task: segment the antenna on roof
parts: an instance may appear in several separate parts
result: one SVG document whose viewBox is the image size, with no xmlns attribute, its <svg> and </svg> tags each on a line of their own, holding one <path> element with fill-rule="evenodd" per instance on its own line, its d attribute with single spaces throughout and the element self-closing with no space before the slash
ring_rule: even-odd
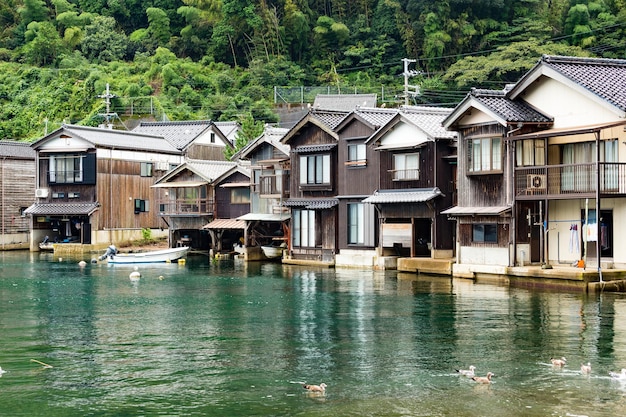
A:
<svg viewBox="0 0 626 417">
<path fill-rule="evenodd" d="M 109 129 L 113 129 L 113 125 L 111 122 L 112 118 L 117 118 L 127 131 L 128 129 L 123 122 L 119 117 L 117 113 L 110 111 L 111 99 L 116 97 L 118 97 L 110 92 L 109 83 L 107 83 L 105 93 L 97 96 L 100 98 L 104 98 L 106 106 L 106 113 L 102 114 L 101 112 L 99 115 L 105 118 L 105 125 L 101 126 Z"/>
</svg>

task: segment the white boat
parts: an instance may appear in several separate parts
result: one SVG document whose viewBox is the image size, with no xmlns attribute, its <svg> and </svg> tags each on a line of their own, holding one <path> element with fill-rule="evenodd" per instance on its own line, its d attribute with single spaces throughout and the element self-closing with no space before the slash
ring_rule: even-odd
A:
<svg viewBox="0 0 626 417">
<path fill-rule="evenodd" d="M 52 242 L 42 242 L 38 244 L 41 251 L 54 251 L 54 246 Z"/>
<path fill-rule="evenodd" d="M 153 251 L 133 253 L 124 254 L 116 253 L 109 254 L 106 258 L 108 263 L 119 264 L 124 264 L 170 262 L 175 261 L 186 256 L 190 248 L 186 246 L 182 247 L 179 247 Z"/>
<path fill-rule="evenodd" d="M 283 252 L 286 248 L 286 244 L 284 242 L 279 246 L 271 245 L 265 246 L 261 246 L 261 248 L 263 252 L 266 257 L 272 259 L 282 257 L 283 253 Z"/>
</svg>

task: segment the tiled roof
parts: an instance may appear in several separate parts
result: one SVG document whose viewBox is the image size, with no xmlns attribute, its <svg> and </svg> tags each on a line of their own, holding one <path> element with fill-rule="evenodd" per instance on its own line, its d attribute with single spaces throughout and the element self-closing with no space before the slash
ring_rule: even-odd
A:
<svg viewBox="0 0 626 417">
<path fill-rule="evenodd" d="M 207 180 L 212 181 L 220 177 L 238 165 L 234 162 L 224 161 L 215 161 L 193 160 L 188 160 L 186 163 L 187 166 L 195 172 L 207 179 Z"/>
<path fill-rule="evenodd" d="M 431 137 L 435 139 L 454 139 L 456 136 L 456 132 L 445 129 L 442 124 L 443 120 L 449 115 L 450 115 L 453 109 L 449 108 L 443 108 L 419 106 L 402 106 L 400 109 L 400 113 L 405 117 L 423 130 Z"/>
<path fill-rule="evenodd" d="M 288 157 L 290 150 L 290 146 L 279 141 L 290 129 L 284 128 L 279 128 L 267 125 L 266 125 L 263 133 L 258 137 L 247 144 L 247 145 L 234 155 L 232 159 L 236 159 L 238 157 L 246 158 L 252 150 L 256 149 L 261 143 L 269 143 Z"/>
<path fill-rule="evenodd" d="M 288 199 L 283 202 L 283 205 L 287 207 L 302 207 L 313 210 L 318 209 L 326 209 L 331 208 L 339 204 L 339 200 L 336 198 L 310 198 L 308 199 Z"/>
<path fill-rule="evenodd" d="M 337 145 L 336 143 L 326 143 L 328 144 L 323 144 L 305 145 L 296 147 L 293 151 L 296 153 L 300 153 L 321 152 L 328 151 L 338 146 Z"/>
<path fill-rule="evenodd" d="M 98 209 L 100 203 L 35 203 L 29 207 L 24 211 L 26 214 L 35 215 L 89 215 Z"/>
<path fill-rule="evenodd" d="M 531 107 L 521 100 L 511 100 L 505 96 L 508 91 L 502 90 L 472 89 L 468 95 L 488 108 L 507 122 L 534 122 L 541 123 L 550 122 L 552 119 L 544 115 Z"/>
<path fill-rule="evenodd" d="M 467 207 L 455 206 L 441 212 L 441 214 L 456 215 L 458 216 L 463 215 L 483 215 L 487 216 L 494 215 L 499 215 L 510 210 L 512 208 L 509 206 L 485 206 Z"/>
<path fill-rule="evenodd" d="M 393 190 L 380 190 L 376 192 L 371 196 L 363 200 L 364 203 L 383 204 L 406 203 L 422 203 L 433 199 L 443 194 L 436 186 L 435 188 L 417 189 Z"/>
<path fill-rule="evenodd" d="M 544 55 L 540 63 L 553 69 L 559 73 L 622 110 L 626 112 L 626 60 L 620 59 L 586 58 L 562 56 L 554 56 Z"/>
<path fill-rule="evenodd" d="M 246 229 L 246 222 L 235 219 L 216 219 L 201 228 L 206 230 L 209 229 L 213 230 L 226 229 Z"/>
<path fill-rule="evenodd" d="M 233 121 L 216 121 L 218 122 L 214 122 L 215 126 L 228 138 L 232 137 L 238 130 L 239 129 L 239 125 L 237 122 Z"/>
<path fill-rule="evenodd" d="M 331 129 L 334 129 L 350 112 L 344 111 L 330 111 L 324 110 L 312 109 L 309 113 L 311 116 L 317 119 Z"/>
<path fill-rule="evenodd" d="M 213 123 L 208 120 L 201 120 L 197 121 L 141 122 L 138 126 L 133 129 L 133 132 L 142 133 L 163 137 L 175 147 L 178 149 L 183 149 L 191 142 L 209 128 Z"/>
<path fill-rule="evenodd" d="M 372 125 L 378 128 L 382 127 L 387 123 L 398 113 L 398 109 L 374 108 L 363 108 L 359 107 L 353 112 L 359 116 Z"/>
<path fill-rule="evenodd" d="M 30 159 L 34 160 L 36 155 L 35 150 L 31 148 L 30 143 L 1 140 L 0 141 L 0 157 L 5 157 L 13 159 Z"/>
<path fill-rule="evenodd" d="M 358 107 L 375 107 L 377 103 L 377 94 L 318 94 L 315 98 L 313 106 L 316 109 L 350 111 L 354 110 Z"/>
<path fill-rule="evenodd" d="M 99 128 L 71 125 L 64 125 L 60 128 L 73 135 L 79 137 L 97 146 L 104 147 L 110 147 L 120 149 L 131 149 L 165 153 L 180 154 L 180 151 L 174 147 L 166 140 L 163 137 L 132 132 L 127 131 Z"/>
</svg>

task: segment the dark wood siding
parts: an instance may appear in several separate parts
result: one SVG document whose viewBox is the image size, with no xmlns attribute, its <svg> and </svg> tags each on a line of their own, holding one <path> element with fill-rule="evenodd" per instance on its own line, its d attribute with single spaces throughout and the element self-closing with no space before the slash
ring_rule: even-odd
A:
<svg viewBox="0 0 626 417">
<path fill-rule="evenodd" d="M 250 203 L 242 204 L 235 204 L 231 202 L 231 193 L 233 189 L 232 187 L 221 187 L 220 185 L 231 183 L 241 183 L 250 181 L 250 178 L 241 173 L 235 173 L 215 187 L 216 211 L 216 218 L 227 219 L 236 218 L 250 212 Z"/>
</svg>

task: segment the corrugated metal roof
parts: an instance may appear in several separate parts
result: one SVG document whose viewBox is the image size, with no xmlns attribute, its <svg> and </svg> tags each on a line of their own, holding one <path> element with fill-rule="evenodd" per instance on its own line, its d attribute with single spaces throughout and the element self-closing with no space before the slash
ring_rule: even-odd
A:
<svg viewBox="0 0 626 417">
<path fill-rule="evenodd" d="M 236 219 L 216 219 L 201 228 L 204 229 L 245 229 L 246 225 L 245 221 L 240 221 Z"/>
<path fill-rule="evenodd" d="M 35 203 L 26 209 L 24 213 L 32 215 L 90 215 L 98 209 L 100 203 Z"/>
<path fill-rule="evenodd" d="M 339 200 L 336 198 L 319 198 L 317 199 L 289 199 L 284 201 L 283 205 L 287 207 L 301 207 L 312 210 L 319 209 L 326 209 L 331 208 L 339 204 Z"/>
<path fill-rule="evenodd" d="M 458 215 L 499 215 L 509 210 L 511 210 L 511 206 L 500 206 L 466 207 L 456 206 L 449 209 L 442 211 L 441 214 Z"/>
<path fill-rule="evenodd" d="M 442 195 L 441 191 L 436 187 L 435 188 L 421 189 L 391 190 L 381 190 L 376 192 L 371 196 L 363 200 L 364 203 L 381 204 L 410 203 L 417 203 L 426 202 Z"/>
</svg>

